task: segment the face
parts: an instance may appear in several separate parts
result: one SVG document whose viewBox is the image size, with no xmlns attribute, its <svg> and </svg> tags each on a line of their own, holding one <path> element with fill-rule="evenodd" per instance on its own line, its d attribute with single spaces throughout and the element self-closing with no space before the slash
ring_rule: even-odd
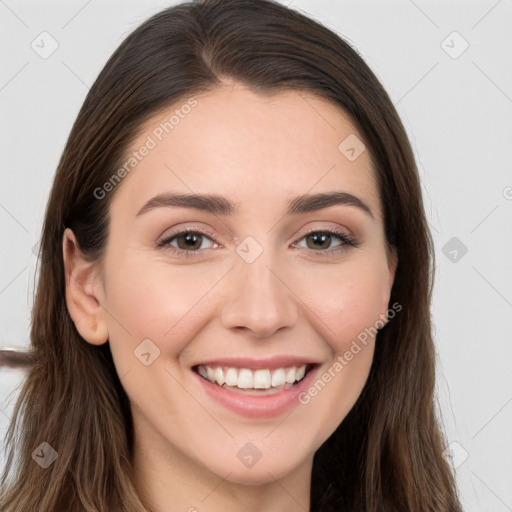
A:
<svg viewBox="0 0 512 512">
<path fill-rule="evenodd" d="M 311 466 L 313 454 L 332 433 L 354 405 L 367 379 L 374 351 L 374 331 L 361 342 L 361 334 L 384 324 L 394 273 L 394 260 L 387 261 L 381 207 L 368 151 L 362 150 L 356 138 L 362 139 L 349 117 L 337 106 L 309 94 L 291 91 L 263 97 L 240 85 L 233 84 L 195 97 L 197 104 L 180 112 L 168 134 L 162 127 L 181 104 L 159 113 L 147 123 L 128 151 L 139 151 L 140 160 L 116 188 L 112 202 L 108 244 L 91 289 L 101 305 L 92 323 L 107 336 L 87 339 L 97 344 L 109 341 L 115 365 L 132 406 L 137 452 L 157 464 L 169 461 L 196 471 L 240 483 L 265 483 Z M 201 194 L 195 202 L 171 197 L 177 194 Z M 334 194 L 324 201 L 307 199 L 318 194 Z M 71 308 L 75 321 L 80 314 Z"/>
</svg>

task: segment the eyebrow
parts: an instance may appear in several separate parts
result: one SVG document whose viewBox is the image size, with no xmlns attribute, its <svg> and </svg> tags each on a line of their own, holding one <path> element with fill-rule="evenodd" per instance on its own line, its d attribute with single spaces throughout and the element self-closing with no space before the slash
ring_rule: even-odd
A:
<svg viewBox="0 0 512 512">
<path fill-rule="evenodd" d="M 170 193 L 166 193 L 155 196 L 144 204 L 135 216 L 139 216 L 156 208 L 163 207 L 177 207 L 194 208 L 225 216 L 233 216 L 238 214 L 238 205 L 234 203 L 227 198 L 216 194 Z M 369 206 L 361 199 L 351 194 L 340 191 L 333 192 L 301 195 L 294 198 L 286 203 L 286 215 L 293 215 L 302 214 L 319 210 L 332 206 L 339 205 L 353 206 L 367 213 L 375 222 L 375 218 Z"/>
</svg>

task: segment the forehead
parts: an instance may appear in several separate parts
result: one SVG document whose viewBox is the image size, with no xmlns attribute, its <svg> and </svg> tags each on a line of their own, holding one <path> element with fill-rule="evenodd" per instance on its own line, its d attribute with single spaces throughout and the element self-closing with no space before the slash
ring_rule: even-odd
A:
<svg viewBox="0 0 512 512">
<path fill-rule="evenodd" d="M 283 91 L 269 95 L 258 94 L 243 86 L 234 84 L 184 99 L 161 111 L 144 124 L 139 134 L 128 149 L 125 163 L 130 156 L 133 164 L 122 183 L 114 201 L 120 201 L 138 210 L 149 197 L 169 191 L 188 193 L 215 193 L 235 197 L 234 201 L 241 204 L 251 201 L 284 207 L 283 198 L 310 193 L 338 190 L 364 197 L 366 203 L 371 203 L 376 214 L 380 217 L 380 205 L 370 157 L 353 122 L 341 108 L 329 101 L 302 91 Z"/>
</svg>

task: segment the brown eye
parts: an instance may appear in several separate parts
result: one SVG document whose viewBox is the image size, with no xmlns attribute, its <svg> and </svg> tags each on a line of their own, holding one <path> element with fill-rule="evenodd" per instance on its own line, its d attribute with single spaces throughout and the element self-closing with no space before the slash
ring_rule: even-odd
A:
<svg viewBox="0 0 512 512">
<path fill-rule="evenodd" d="M 171 252 L 188 257 L 194 257 L 199 256 L 203 251 L 200 249 L 208 249 L 218 247 L 218 244 L 213 241 L 212 238 L 205 233 L 197 230 L 186 230 L 174 233 L 167 237 L 157 243 L 158 247 Z M 206 240 L 209 241 L 210 245 L 206 247 L 201 247 Z"/>
<path fill-rule="evenodd" d="M 328 230 L 317 231 L 313 231 L 305 235 L 295 246 L 301 247 L 300 243 L 302 240 L 306 240 L 305 248 L 310 251 L 318 253 L 318 255 L 327 255 L 347 250 L 350 247 L 357 247 L 359 244 L 348 235 L 346 233 Z M 339 241 L 338 244 L 333 247 L 333 239 Z"/>
<path fill-rule="evenodd" d="M 185 250 L 192 249 L 199 249 L 202 243 L 203 235 L 199 233 L 193 232 L 187 232 L 183 234 L 180 234 L 174 237 L 177 241 L 178 248 Z"/>
<path fill-rule="evenodd" d="M 316 250 L 317 249 L 327 249 L 331 246 L 332 239 L 331 235 L 317 232 L 319 233 L 314 233 L 306 236 L 306 240 L 311 241 L 311 244 L 308 243 L 308 248 Z"/>
</svg>

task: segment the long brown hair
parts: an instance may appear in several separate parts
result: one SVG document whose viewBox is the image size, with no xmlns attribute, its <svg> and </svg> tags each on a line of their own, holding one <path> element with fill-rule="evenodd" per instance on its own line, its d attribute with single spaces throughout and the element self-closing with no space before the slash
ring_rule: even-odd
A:
<svg viewBox="0 0 512 512">
<path fill-rule="evenodd" d="M 71 227 L 84 254 L 94 261 L 103 255 L 109 231 L 109 205 L 115 191 L 99 200 L 94 191 L 102 187 L 125 161 L 127 148 L 150 116 L 199 92 L 215 89 L 226 78 L 233 79 L 264 95 L 287 90 L 311 92 L 340 106 L 354 121 L 372 158 L 384 214 L 386 243 L 397 252 L 399 261 L 389 303 L 400 303 L 402 311 L 379 331 L 371 372 L 359 400 L 338 428 L 314 455 L 310 511 L 365 512 L 460 512 L 453 473 L 441 454 L 445 447 L 434 404 L 435 350 L 432 339 L 430 308 L 434 270 L 433 245 L 423 207 L 421 187 L 413 153 L 401 121 L 387 93 L 357 52 L 333 32 L 302 14 L 270 0 L 205 0 L 176 5 L 154 15 L 128 36 L 110 58 L 88 94 L 73 127 L 59 163 L 45 216 L 41 242 L 40 273 L 32 316 L 31 350 L 36 362 L 27 373 L 8 432 L 9 457 L 1 482 L 0 508 L 3 512 L 120 511 L 131 512 L 149 510 L 137 493 L 131 467 L 133 433 L 129 401 L 116 372 L 108 343 L 98 347 L 82 340 L 66 308 L 62 240 L 64 228 Z M 44 441 L 59 454 L 55 462 L 45 470 L 33 461 L 33 453 Z"/>
</svg>

